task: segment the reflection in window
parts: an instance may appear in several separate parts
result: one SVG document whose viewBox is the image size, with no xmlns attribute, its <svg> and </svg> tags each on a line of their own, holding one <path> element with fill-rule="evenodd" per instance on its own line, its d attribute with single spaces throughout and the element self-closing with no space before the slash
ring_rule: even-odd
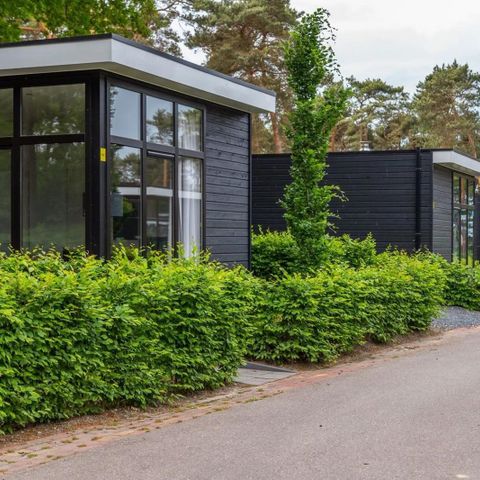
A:
<svg viewBox="0 0 480 480">
<path fill-rule="evenodd" d="M 183 245 L 185 256 L 190 256 L 195 249 L 200 249 L 202 244 L 201 240 L 202 220 L 202 162 L 200 159 L 181 157 L 178 163 L 179 203 L 179 242 Z"/>
<path fill-rule="evenodd" d="M 203 147 L 201 139 L 202 133 L 202 114 L 201 110 L 195 108 L 182 105 L 178 105 L 178 146 L 181 148 L 197 151 L 201 151 Z"/>
<path fill-rule="evenodd" d="M 31 135 L 66 134 L 84 133 L 85 129 L 85 84 L 72 84 L 70 85 L 57 85 L 49 86 L 27 87 L 22 89 L 22 135 Z"/>
<path fill-rule="evenodd" d="M 136 92 L 118 87 L 111 87 L 110 92 L 110 116 L 111 128 L 110 126 L 111 135 L 139 140 L 141 137 L 141 124 L 140 113 L 141 95 Z"/>
<path fill-rule="evenodd" d="M 141 247 L 141 153 L 140 149 L 112 145 L 111 186 L 111 207 L 113 243 L 129 246 Z"/>
<path fill-rule="evenodd" d="M 474 239 L 475 235 L 474 228 L 475 206 L 475 179 L 457 174 L 453 174 L 453 209 L 452 242 L 452 254 L 453 260 L 457 260 L 472 265 L 474 261 Z"/>
<path fill-rule="evenodd" d="M 13 89 L 0 89 L 0 137 L 8 137 L 13 135 Z"/>
<path fill-rule="evenodd" d="M 0 150 L 0 251 L 7 251 L 11 238 L 11 188 L 10 184 L 11 180 L 11 157 L 10 150 Z"/>
<path fill-rule="evenodd" d="M 53 246 L 60 250 L 64 248 L 72 248 L 80 246 L 85 243 L 85 224 L 83 212 L 83 199 L 85 188 L 85 149 L 82 143 L 66 144 L 30 145 L 21 147 L 22 159 L 22 194 L 23 246 L 29 248 L 39 246 L 45 248 Z"/>
<path fill-rule="evenodd" d="M 173 145 L 173 131 L 174 127 L 173 118 L 173 106 L 172 102 L 153 97 L 147 96 L 146 99 L 146 128 L 147 142 L 155 143 L 165 145 Z"/>
<path fill-rule="evenodd" d="M 151 155 L 146 157 L 146 194 L 147 208 L 146 219 L 147 245 L 160 250 L 165 249 L 172 245 L 173 239 L 172 235 L 173 227 L 173 160 L 169 158 L 165 158 Z"/>
</svg>

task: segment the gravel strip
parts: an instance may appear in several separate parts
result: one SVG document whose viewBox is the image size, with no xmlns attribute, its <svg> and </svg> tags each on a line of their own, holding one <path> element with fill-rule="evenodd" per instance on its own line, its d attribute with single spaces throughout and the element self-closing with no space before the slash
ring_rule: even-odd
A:
<svg viewBox="0 0 480 480">
<path fill-rule="evenodd" d="M 460 307 L 447 307 L 436 320 L 432 321 L 432 326 L 435 328 L 447 329 L 448 330 L 456 328 L 480 326 L 480 312 L 467 310 Z"/>
</svg>

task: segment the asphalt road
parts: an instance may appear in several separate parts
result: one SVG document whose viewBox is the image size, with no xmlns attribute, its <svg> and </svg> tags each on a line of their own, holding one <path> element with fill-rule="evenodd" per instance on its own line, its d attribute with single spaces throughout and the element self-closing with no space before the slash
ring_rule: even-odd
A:
<svg viewBox="0 0 480 480">
<path fill-rule="evenodd" d="M 260 401 L 236 406 L 227 410 L 137 436 L 110 443 L 74 456 L 52 462 L 9 478 L 35 480 L 96 480 L 101 479 L 124 480 L 128 479 L 161 480 L 385 480 L 428 480 L 465 478 L 480 479 L 480 329 L 476 328 L 464 336 L 452 335 L 441 344 L 415 350 L 367 368 L 348 373 Z"/>
</svg>

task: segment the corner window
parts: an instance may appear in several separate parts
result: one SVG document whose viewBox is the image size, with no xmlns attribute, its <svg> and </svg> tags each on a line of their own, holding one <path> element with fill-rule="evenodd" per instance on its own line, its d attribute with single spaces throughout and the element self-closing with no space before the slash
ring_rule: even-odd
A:
<svg viewBox="0 0 480 480">
<path fill-rule="evenodd" d="M 22 134 L 27 136 L 32 135 L 71 134 L 84 133 L 85 129 L 85 84 L 72 84 L 70 85 L 61 85 L 26 87 L 22 89 Z"/>
<path fill-rule="evenodd" d="M 202 111 L 196 108 L 183 105 L 178 105 L 178 146 L 183 149 L 195 151 L 200 151 L 203 149 L 202 142 Z"/>
<path fill-rule="evenodd" d="M 203 161 L 203 110 L 162 97 L 154 92 L 111 86 L 110 91 L 111 119 L 111 133 L 114 137 L 111 146 L 110 186 L 111 236 L 113 244 L 141 247 L 149 247 L 162 250 L 182 243 L 185 256 L 190 256 L 193 252 L 202 248 L 203 187 L 202 183 Z"/>
<path fill-rule="evenodd" d="M 9 137 L 13 135 L 13 89 L 0 89 L 0 137 Z"/>
<path fill-rule="evenodd" d="M 452 229 L 452 254 L 453 260 L 460 261 L 467 264 L 473 265 L 474 261 L 474 232 L 475 210 L 475 178 L 469 177 L 454 173 L 453 176 L 453 213 L 452 218 L 453 222 Z"/>
<path fill-rule="evenodd" d="M 141 95 L 136 92 L 115 86 L 110 88 L 110 131 L 111 135 L 121 137 L 128 138 L 136 140 L 140 140 L 141 136 Z"/>
</svg>

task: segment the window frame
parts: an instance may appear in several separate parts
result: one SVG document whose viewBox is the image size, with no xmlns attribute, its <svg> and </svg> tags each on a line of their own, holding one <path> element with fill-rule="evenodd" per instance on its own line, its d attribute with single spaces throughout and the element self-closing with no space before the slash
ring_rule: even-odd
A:
<svg viewBox="0 0 480 480">
<path fill-rule="evenodd" d="M 476 235 L 475 231 L 476 217 L 476 178 L 456 171 L 452 171 L 452 191 L 451 240 L 451 255 L 452 261 L 458 261 L 467 265 L 475 263 L 475 249 Z M 466 222 L 465 229 L 465 237 L 466 241 L 465 252 L 465 256 L 462 255 L 462 248 L 461 244 L 462 232 L 462 215 L 465 211 Z M 456 210 L 458 213 L 459 224 L 457 225 L 458 233 L 458 245 L 455 245 L 453 232 L 454 226 L 454 213 Z M 470 245 L 468 232 L 470 212 L 473 212 L 473 237 Z M 473 196 L 471 205 L 469 202 L 469 186 L 471 182 L 473 185 Z M 455 197 L 455 184 L 457 178 L 459 184 L 458 201 Z M 462 202 L 462 185 L 465 185 L 465 195 L 466 203 Z M 458 257 L 455 259 L 455 249 L 458 248 Z M 472 252 L 472 258 L 470 258 L 470 247 Z"/>
<path fill-rule="evenodd" d="M 114 75 L 110 75 L 106 78 L 105 87 L 105 118 L 107 161 L 105 202 L 106 206 L 106 251 L 107 257 L 111 256 L 113 247 L 111 205 L 110 201 L 111 189 L 111 178 L 112 144 L 140 148 L 141 154 L 141 247 L 147 247 L 147 227 L 146 223 L 147 213 L 146 175 L 145 171 L 146 159 L 149 154 L 171 158 L 173 162 L 173 194 L 172 217 L 173 221 L 172 232 L 173 247 L 177 245 L 180 237 L 179 232 L 179 211 L 178 200 L 179 196 L 178 179 L 178 166 L 180 157 L 191 157 L 200 159 L 202 164 L 201 181 L 202 186 L 201 225 L 201 242 L 200 249 L 204 249 L 206 244 L 206 168 L 205 164 L 206 126 L 206 106 L 181 95 L 176 95 L 169 91 Z M 141 94 L 141 140 L 137 140 L 111 135 L 111 125 L 109 112 L 111 87 L 123 88 L 137 92 Z M 174 116 L 173 129 L 174 146 L 147 142 L 146 101 L 147 96 L 159 98 L 173 103 L 173 112 Z M 202 151 L 189 150 L 178 147 L 178 104 L 200 109 L 201 113 L 201 131 Z"/>
<path fill-rule="evenodd" d="M 90 158 L 94 158 L 91 152 L 93 137 L 97 134 L 92 131 L 91 115 L 92 111 L 92 92 L 95 84 L 98 80 L 97 72 L 87 72 L 50 73 L 41 75 L 13 76 L 0 79 L 0 88 L 13 88 L 13 135 L 9 137 L 0 137 L 0 149 L 11 149 L 11 246 L 16 250 L 23 248 L 22 178 L 22 162 L 21 147 L 25 145 L 83 143 L 85 151 L 85 176 L 83 206 L 85 225 L 85 237 L 79 241 L 88 251 L 92 251 L 92 232 L 90 227 L 93 201 L 90 187 L 92 176 Z M 34 87 L 66 85 L 83 84 L 85 88 L 84 121 L 84 132 L 71 134 L 22 135 L 22 88 Z"/>
</svg>

